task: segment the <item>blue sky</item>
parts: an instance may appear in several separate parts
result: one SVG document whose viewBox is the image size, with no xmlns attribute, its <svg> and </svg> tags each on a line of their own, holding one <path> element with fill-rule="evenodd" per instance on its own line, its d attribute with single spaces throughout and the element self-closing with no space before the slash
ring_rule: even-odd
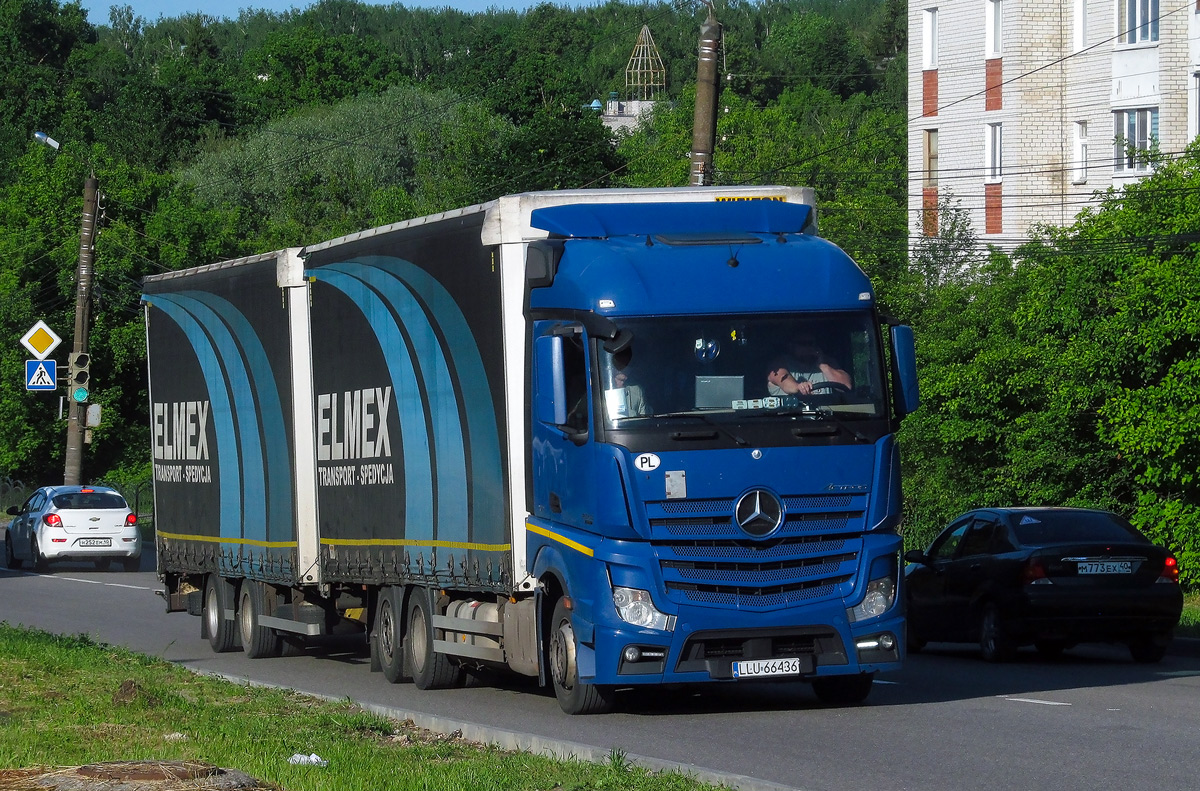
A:
<svg viewBox="0 0 1200 791">
<path fill-rule="evenodd" d="M 131 5 L 135 15 L 143 17 L 147 22 L 153 22 L 162 17 L 177 17 L 188 13 L 201 12 L 216 18 L 237 18 L 242 8 L 263 9 L 274 11 L 284 11 L 295 8 L 303 9 L 315 3 L 302 0 L 124 0 L 83 0 L 82 5 L 87 10 L 89 21 L 95 25 L 108 24 L 109 8 L 113 5 Z M 403 4 L 409 7 L 435 8 L 449 6 L 468 12 L 484 11 L 491 7 L 524 9 L 536 4 L 536 0 L 406 0 Z M 556 1 L 555 4 L 570 7 L 592 4 L 598 0 L 573 0 L 569 2 Z"/>
</svg>

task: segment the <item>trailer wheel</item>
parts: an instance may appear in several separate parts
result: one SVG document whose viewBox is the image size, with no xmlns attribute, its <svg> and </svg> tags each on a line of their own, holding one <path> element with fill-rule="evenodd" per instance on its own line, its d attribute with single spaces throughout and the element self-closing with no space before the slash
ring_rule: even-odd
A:
<svg viewBox="0 0 1200 791">
<path fill-rule="evenodd" d="M 462 668 L 452 662 L 448 656 L 434 651 L 432 623 L 425 589 L 415 589 L 410 599 L 408 627 L 404 639 L 404 653 L 409 659 L 414 684 L 421 690 L 448 688 L 460 685 L 462 678 Z"/>
<path fill-rule="evenodd" d="M 391 684 L 412 679 L 406 677 L 404 665 L 405 653 L 403 625 L 403 592 L 401 588 L 392 586 L 385 589 L 378 599 L 375 630 L 376 654 L 385 677 Z"/>
<path fill-rule="evenodd" d="M 206 580 L 202 614 L 204 629 L 212 650 L 218 654 L 233 650 L 236 646 L 236 636 L 233 623 L 224 617 L 225 601 L 230 592 L 231 585 L 215 574 L 210 574 Z"/>
<path fill-rule="evenodd" d="M 604 713 L 612 708 L 614 694 L 612 688 L 583 682 L 579 679 L 577 661 L 577 646 L 571 621 L 571 615 L 566 606 L 565 598 L 559 598 L 554 607 L 548 645 L 548 663 L 555 693 L 561 709 L 568 714 L 583 714 Z"/>
<path fill-rule="evenodd" d="M 245 580 L 241 586 L 238 610 L 236 619 L 243 647 L 247 656 L 251 659 L 280 656 L 282 641 L 275 629 L 260 625 L 260 618 L 267 613 L 268 590 L 265 584 L 259 581 Z"/>
</svg>

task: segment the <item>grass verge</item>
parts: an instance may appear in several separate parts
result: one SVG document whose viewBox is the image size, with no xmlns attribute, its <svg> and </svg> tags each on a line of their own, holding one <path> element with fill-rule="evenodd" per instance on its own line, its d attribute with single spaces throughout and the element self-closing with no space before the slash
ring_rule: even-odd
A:
<svg viewBox="0 0 1200 791">
<path fill-rule="evenodd" d="M 1200 638 L 1200 592 L 1193 592 L 1185 595 L 1184 607 L 1180 621 L 1175 631 L 1175 637 Z"/>
<path fill-rule="evenodd" d="M 462 789 L 527 789 L 531 791 L 606 789 L 638 791 L 698 791 L 715 788 L 682 773 L 653 771 L 633 765 L 617 750 L 606 764 L 596 764 L 506 751 L 428 732 L 360 709 L 351 702 L 329 703 L 288 691 L 255 688 L 194 674 L 178 665 L 93 641 L 85 636 L 60 636 L 0 623 L 0 769 L 70 766 L 107 761 L 201 761 L 242 772 L 290 791 L 353 791 L 383 788 L 458 791 Z M 314 753 L 329 762 L 327 766 L 290 765 L 289 757 Z"/>
</svg>

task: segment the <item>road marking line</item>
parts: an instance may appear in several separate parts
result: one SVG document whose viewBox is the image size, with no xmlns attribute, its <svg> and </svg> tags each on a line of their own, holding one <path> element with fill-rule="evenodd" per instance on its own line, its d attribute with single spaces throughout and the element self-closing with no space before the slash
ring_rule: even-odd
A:
<svg viewBox="0 0 1200 791">
<path fill-rule="evenodd" d="M 1028 698 L 1008 697 L 1000 694 L 1000 698 L 1013 702 L 1021 702 L 1052 706 L 1071 706 L 1071 703 L 1044 700 Z"/>
<path fill-rule="evenodd" d="M 39 576 L 44 578 L 76 582 L 137 590 L 144 590 L 151 591 L 155 588 L 127 584 L 106 582 L 99 580 L 91 580 L 80 578 L 74 578 L 49 574 L 34 574 L 31 576 Z"/>
</svg>

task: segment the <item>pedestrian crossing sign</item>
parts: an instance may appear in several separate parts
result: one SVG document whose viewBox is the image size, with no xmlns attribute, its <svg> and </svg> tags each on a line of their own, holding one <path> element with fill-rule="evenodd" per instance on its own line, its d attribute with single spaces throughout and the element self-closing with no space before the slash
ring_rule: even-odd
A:
<svg viewBox="0 0 1200 791">
<path fill-rule="evenodd" d="M 51 391 L 57 388 L 56 361 L 52 359 L 42 360 L 26 360 L 26 389 L 33 391 Z"/>
</svg>

